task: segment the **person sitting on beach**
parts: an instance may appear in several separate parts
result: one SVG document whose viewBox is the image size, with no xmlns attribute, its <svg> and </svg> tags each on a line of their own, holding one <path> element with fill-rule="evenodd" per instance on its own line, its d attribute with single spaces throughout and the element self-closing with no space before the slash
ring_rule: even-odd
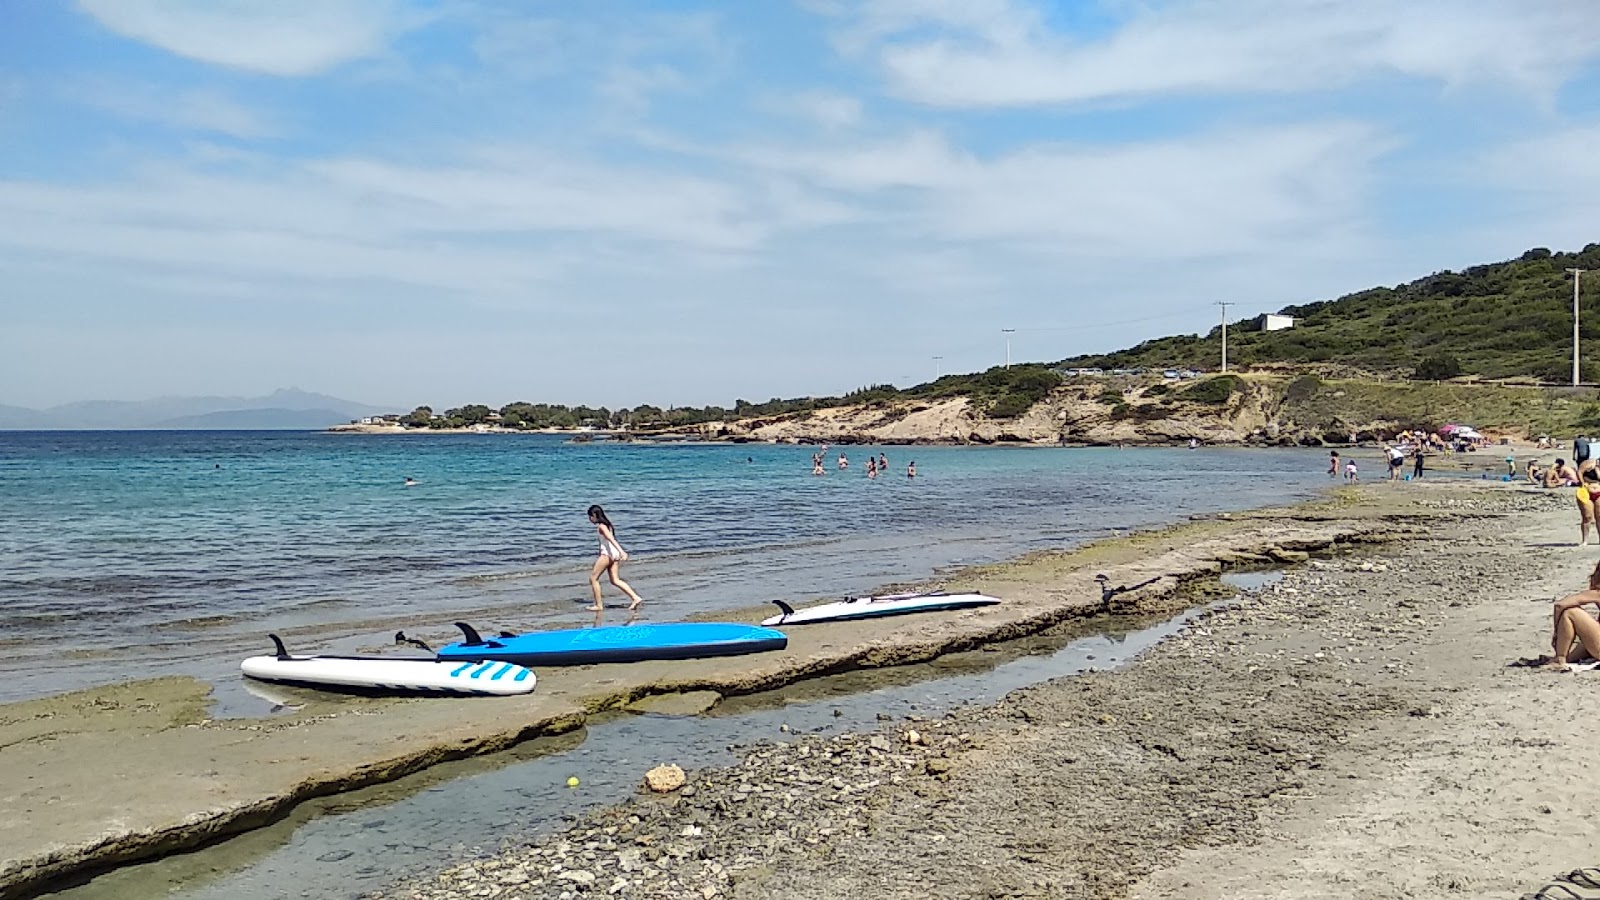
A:
<svg viewBox="0 0 1600 900">
<path fill-rule="evenodd" d="M 1545 476 L 1546 471 L 1539 466 L 1536 461 L 1528 461 L 1526 469 L 1526 475 L 1529 482 L 1536 486 L 1544 486 Z"/>
<path fill-rule="evenodd" d="M 1565 668 L 1570 662 L 1594 659 L 1600 659 L 1600 622 L 1581 607 L 1592 604 L 1600 608 L 1600 563 L 1589 576 L 1588 588 L 1557 600 L 1553 606 L 1552 649 L 1553 656 L 1540 660 L 1551 667 Z"/>
<path fill-rule="evenodd" d="M 1580 482 L 1580 474 L 1578 469 L 1563 459 L 1558 458 L 1550 471 L 1554 478 L 1555 484 L 1546 483 L 1548 487 L 1576 487 Z"/>
</svg>

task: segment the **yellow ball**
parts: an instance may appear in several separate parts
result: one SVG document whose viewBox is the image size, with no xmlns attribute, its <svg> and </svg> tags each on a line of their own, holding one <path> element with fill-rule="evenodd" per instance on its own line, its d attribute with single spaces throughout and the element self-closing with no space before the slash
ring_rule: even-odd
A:
<svg viewBox="0 0 1600 900">
<path fill-rule="evenodd" d="M 575 776 L 567 778 L 566 785 L 570 788 L 577 787 L 580 783 L 579 779 Z"/>
</svg>

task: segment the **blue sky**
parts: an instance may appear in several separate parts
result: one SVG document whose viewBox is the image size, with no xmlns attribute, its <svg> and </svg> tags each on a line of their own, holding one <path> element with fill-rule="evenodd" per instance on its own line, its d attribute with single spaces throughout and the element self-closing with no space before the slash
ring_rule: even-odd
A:
<svg viewBox="0 0 1600 900">
<path fill-rule="evenodd" d="M 1015 359 L 1049 360 L 1213 325 L 1222 299 L 1240 316 L 1516 255 L 1534 245 L 1571 250 L 1600 239 L 1600 21 L 1590 0 L 770 0 L 736 3 L 502 0 L 85 0 L 0 6 L 0 403 L 26 406 L 178 394 L 262 394 L 289 384 L 379 404 L 544 402 L 683 405 L 838 392 L 875 382 L 906 384 L 1001 363 L 1009 327 Z"/>
</svg>

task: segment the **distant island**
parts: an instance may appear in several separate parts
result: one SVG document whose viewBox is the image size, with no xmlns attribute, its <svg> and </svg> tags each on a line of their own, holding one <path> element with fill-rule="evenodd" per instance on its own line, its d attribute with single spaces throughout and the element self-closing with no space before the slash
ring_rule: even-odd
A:
<svg viewBox="0 0 1600 900">
<path fill-rule="evenodd" d="M 172 429 L 249 430 L 285 429 L 318 430 L 357 417 L 382 414 L 383 408 L 286 387 L 263 397 L 166 397 L 145 401 L 89 401 L 66 404 L 42 410 L 0 405 L 0 430 Z"/>
</svg>

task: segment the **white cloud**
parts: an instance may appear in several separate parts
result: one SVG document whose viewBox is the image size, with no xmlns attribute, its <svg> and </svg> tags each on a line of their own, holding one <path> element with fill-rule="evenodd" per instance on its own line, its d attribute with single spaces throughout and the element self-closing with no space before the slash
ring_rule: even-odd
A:
<svg viewBox="0 0 1600 900">
<path fill-rule="evenodd" d="M 307 76 L 383 52 L 390 38 L 405 27 L 392 0 L 78 0 L 79 6 L 109 30 L 184 57 L 223 66 L 281 76 Z"/>
<path fill-rule="evenodd" d="M 258 284 L 401 284 L 455 295 L 480 305 L 495 305 L 539 290 L 577 270 L 631 273 L 723 268 L 747 258 L 779 234 L 849 220 L 854 212 L 781 176 L 717 178 L 647 168 L 576 161 L 510 145 L 425 165 L 351 156 L 293 165 L 256 165 L 251 156 L 205 154 L 221 167 L 209 172 L 203 160 L 186 168 L 162 163 L 110 184 L 69 186 L 19 180 L 0 181 L 0 254 L 43 254 L 167 278 L 179 273 L 200 284 L 230 277 Z"/>
<path fill-rule="evenodd" d="M 988 159 L 959 150 L 936 132 L 916 131 L 895 139 L 843 144 L 824 149 L 756 148 L 742 151 L 735 157 L 752 166 L 789 173 L 827 190 L 873 198 L 878 217 L 900 233 L 950 242 L 978 241 L 1038 250 L 1052 255 L 1137 258 L 1154 252 L 1168 259 L 1275 250 L 1292 241 L 1348 239 L 1363 210 L 1371 167 L 1392 143 L 1360 123 L 1337 123 L 1227 130 L 1186 138 L 1110 147 L 1051 144 L 1029 145 Z"/>
<path fill-rule="evenodd" d="M 1466 84 L 1509 86 L 1545 98 L 1584 64 L 1600 56 L 1600 19 L 1585 0 L 1412 0 L 1179 0 L 1138 9 L 1126 23 L 1108 34 L 1085 39 L 1051 28 L 1041 12 L 1020 0 L 863 0 L 841 34 L 841 46 L 850 51 L 874 53 L 895 92 L 918 102 L 951 107 L 1018 106 L 1127 100 L 1168 94 L 1292 92 L 1342 87 L 1376 75 L 1401 74 L 1456 86 Z"/>
<path fill-rule="evenodd" d="M 67 89 L 67 95 L 80 102 L 128 120 L 155 123 L 187 131 L 208 132 L 248 139 L 277 136 L 281 129 L 257 112 L 214 90 L 194 89 L 165 92 L 146 86 L 95 81 Z"/>
<path fill-rule="evenodd" d="M 855 127 L 861 123 L 864 117 L 863 103 L 856 97 L 828 91 L 806 91 L 791 95 L 775 103 L 778 108 L 786 108 L 827 130 L 841 130 Z"/>
</svg>

